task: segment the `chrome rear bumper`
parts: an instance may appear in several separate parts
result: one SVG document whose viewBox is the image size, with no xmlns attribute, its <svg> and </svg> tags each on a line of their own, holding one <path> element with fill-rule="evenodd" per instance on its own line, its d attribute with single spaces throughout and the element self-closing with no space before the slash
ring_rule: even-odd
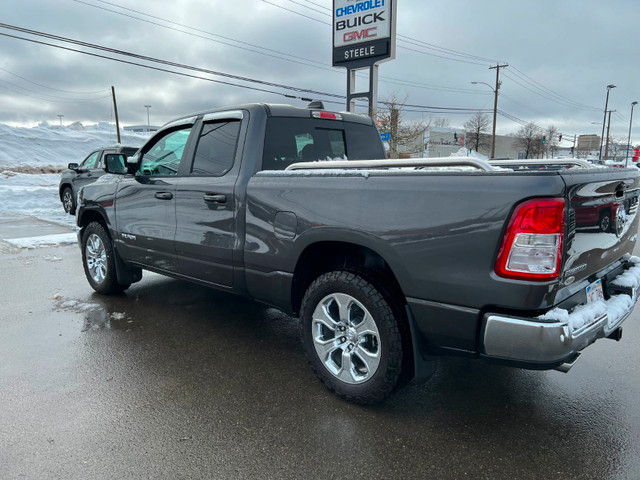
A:
<svg viewBox="0 0 640 480">
<path fill-rule="evenodd" d="M 529 318 L 489 313 L 485 315 L 483 332 L 481 336 L 482 346 L 482 356 L 520 364 L 524 367 L 537 368 L 552 368 L 565 362 L 570 362 L 585 348 L 599 338 L 608 337 L 618 330 L 632 311 L 638 299 L 638 285 L 616 290 L 621 293 L 613 295 L 607 300 L 595 304 L 579 306 L 570 311 L 555 309 L 540 317 Z"/>
</svg>

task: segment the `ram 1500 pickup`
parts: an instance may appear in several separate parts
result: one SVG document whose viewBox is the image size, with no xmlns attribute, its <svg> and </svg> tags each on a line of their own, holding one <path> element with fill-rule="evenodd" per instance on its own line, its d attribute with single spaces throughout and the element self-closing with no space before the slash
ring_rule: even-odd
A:
<svg viewBox="0 0 640 480">
<path fill-rule="evenodd" d="M 87 280 L 96 291 L 105 294 L 122 291 L 141 279 L 143 269 L 237 293 L 280 309 L 300 319 L 303 345 L 312 368 L 328 388 L 357 403 L 379 402 L 404 382 L 429 378 L 437 355 L 477 357 L 522 368 L 567 370 L 586 347 L 601 337 L 620 339 L 622 324 L 634 308 L 640 277 L 640 259 L 631 256 L 638 234 L 639 169 L 595 169 L 580 161 L 488 162 L 471 158 L 387 160 L 378 132 L 371 118 L 349 113 L 333 113 L 316 104 L 303 108 L 280 105 L 252 104 L 208 111 L 181 118 L 162 127 L 128 162 L 128 173 L 122 173 L 123 155 L 106 155 L 107 174 L 79 192 L 77 230 Z"/>
</svg>

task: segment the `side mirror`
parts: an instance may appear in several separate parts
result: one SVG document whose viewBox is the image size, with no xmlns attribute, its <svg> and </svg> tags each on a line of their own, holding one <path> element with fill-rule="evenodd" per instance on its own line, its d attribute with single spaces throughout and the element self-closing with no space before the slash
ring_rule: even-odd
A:
<svg viewBox="0 0 640 480">
<path fill-rule="evenodd" d="M 69 163 L 67 168 L 71 170 L 77 170 L 79 165 L 77 164 L 79 163 Z"/>
<path fill-rule="evenodd" d="M 126 157 L 122 154 L 105 154 L 105 170 L 107 173 L 118 174 L 123 174 L 127 173 Z"/>
</svg>

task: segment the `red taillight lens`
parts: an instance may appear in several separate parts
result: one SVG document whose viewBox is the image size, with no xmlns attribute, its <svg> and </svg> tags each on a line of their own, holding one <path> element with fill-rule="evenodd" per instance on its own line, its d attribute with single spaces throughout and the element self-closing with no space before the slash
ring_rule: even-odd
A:
<svg viewBox="0 0 640 480">
<path fill-rule="evenodd" d="M 557 278 L 560 273 L 564 231 L 565 203 L 564 198 L 554 198 L 550 199 L 536 199 L 527 201 L 519 205 L 513 214 L 508 227 L 496 262 L 495 271 L 500 277 L 537 281 L 547 281 Z"/>
<path fill-rule="evenodd" d="M 325 119 L 338 120 L 342 120 L 342 115 L 331 112 L 323 111 L 312 111 L 312 116 L 315 118 Z"/>
</svg>

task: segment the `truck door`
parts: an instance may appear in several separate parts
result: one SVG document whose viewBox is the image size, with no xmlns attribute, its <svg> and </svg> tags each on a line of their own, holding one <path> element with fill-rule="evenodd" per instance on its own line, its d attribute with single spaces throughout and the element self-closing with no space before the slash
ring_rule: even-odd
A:
<svg viewBox="0 0 640 480">
<path fill-rule="evenodd" d="M 169 272 L 177 272 L 177 263 L 174 244 L 176 228 L 175 193 L 180 164 L 183 157 L 187 158 L 191 132 L 195 118 L 191 118 L 186 123 L 175 125 L 160 132 L 140 152 L 138 169 L 135 175 L 126 175 L 121 182 L 117 191 L 115 205 L 118 236 L 118 251 L 123 258 L 147 266 Z"/>
<path fill-rule="evenodd" d="M 73 179 L 74 193 L 76 196 L 80 188 L 96 180 L 100 175 L 105 173 L 103 169 L 100 168 L 100 164 L 102 152 L 99 150 L 91 153 L 78 167 L 77 174 Z"/>
<path fill-rule="evenodd" d="M 240 135 L 243 115 L 241 111 L 205 115 L 196 135 L 194 135 L 195 151 L 192 164 L 187 174 L 180 179 L 176 188 L 176 207 L 177 227 L 175 241 L 180 274 L 221 286 L 232 286 L 234 278 L 233 264 L 234 248 L 237 248 L 238 204 L 236 194 L 236 186 L 242 153 L 238 140 Z"/>
</svg>

